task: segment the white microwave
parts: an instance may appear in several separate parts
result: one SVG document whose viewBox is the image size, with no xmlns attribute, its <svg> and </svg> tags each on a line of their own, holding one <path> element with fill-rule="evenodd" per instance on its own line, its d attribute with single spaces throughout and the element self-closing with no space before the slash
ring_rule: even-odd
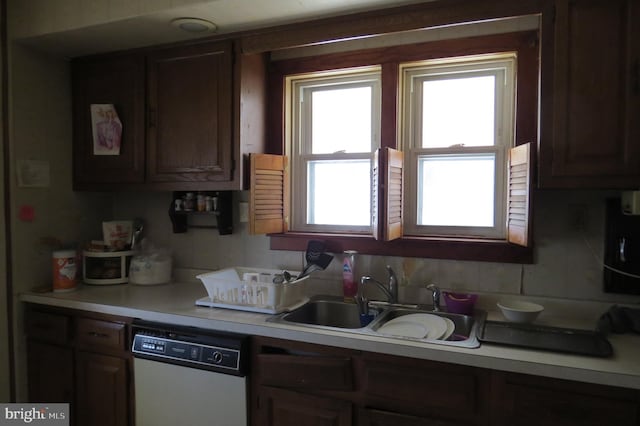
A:
<svg viewBox="0 0 640 426">
<path fill-rule="evenodd" d="M 101 252 L 85 251 L 83 253 L 83 282 L 87 284 L 96 285 L 111 285 L 128 283 L 129 279 L 129 269 L 132 258 L 135 252 L 131 250 L 127 251 Z"/>
</svg>

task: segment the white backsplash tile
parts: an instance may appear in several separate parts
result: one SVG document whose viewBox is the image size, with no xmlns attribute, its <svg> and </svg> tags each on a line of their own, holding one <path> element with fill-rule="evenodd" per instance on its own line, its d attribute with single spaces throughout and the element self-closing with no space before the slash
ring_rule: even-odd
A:
<svg viewBox="0 0 640 426">
<path fill-rule="evenodd" d="M 554 298 L 603 302 L 636 303 L 640 298 L 622 295 L 607 294 L 602 291 L 602 268 L 594 255 L 602 257 L 604 226 L 604 199 L 617 193 L 601 191 L 540 191 L 536 194 L 534 239 L 535 243 L 534 263 L 526 265 L 384 256 L 358 255 L 356 269 L 357 276 L 369 275 L 381 281 L 387 281 L 386 265 L 391 265 L 399 279 L 401 300 L 409 299 L 423 303 L 430 303 L 426 285 L 433 283 L 444 289 L 481 293 L 495 297 L 506 295 L 535 298 Z M 247 224 L 241 223 L 234 216 L 234 231 L 233 235 L 219 236 L 216 230 L 190 229 L 186 234 L 173 234 L 167 211 L 172 196 L 168 193 L 128 194 L 116 195 L 115 210 L 118 217 L 145 217 L 148 238 L 157 243 L 170 246 L 174 254 L 174 263 L 178 268 L 217 269 L 233 266 L 250 266 L 301 271 L 305 264 L 304 252 L 269 250 L 269 237 L 249 235 Z M 315 273 L 308 281 L 307 291 L 314 294 L 342 294 L 342 253 L 333 253 L 335 257 L 327 270 Z M 572 213 L 577 206 L 585 210 L 587 220 L 583 231 L 572 228 Z M 234 195 L 234 203 L 246 196 L 243 192 Z M 591 248 L 584 242 L 589 241 Z"/>
</svg>

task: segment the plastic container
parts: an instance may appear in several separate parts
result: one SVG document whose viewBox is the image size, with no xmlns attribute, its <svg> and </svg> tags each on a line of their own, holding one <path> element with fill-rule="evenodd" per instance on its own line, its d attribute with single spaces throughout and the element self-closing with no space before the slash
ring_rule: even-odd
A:
<svg viewBox="0 0 640 426">
<path fill-rule="evenodd" d="M 198 305 L 256 312 L 276 314 L 292 309 L 307 301 L 303 285 L 308 276 L 289 283 L 273 283 L 275 277 L 283 275 L 281 270 L 239 267 L 235 267 L 198 275 L 197 278 L 203 282 L 208 294 L 205 302 L 197 301 Z M 291 275 L 298 276 L 300 272 L 289 271 Z"/>
<path fill-rule="evenodd" d="M 172 268 L 172 259 L 168 254 L 160 253 L 147 253 L 136 255 L 132 258 L 129 273 L 129 283 L 137 285 L 152 285 L 165 284 L 171 282 Z"/>
<path fill-rule="evenodd" d="M 52 256 L 53 288 L 53 292 L 66 292 L 75 290 L 77 286 L 77 252 L 74 250 L 59 250 L 53 252 Z"/>
<path fill-rule="evenodd" d="M 354 302 L 358 289 L 357 277 L 356 276 L 355 267 L 357 251 L 351 250 L 344 251 L 343 266 L 343 296 L 345 302 Z"/>
<path fill-rule="evenodd" d="M 444 291 L 443 294 L 446 306 L 447 306 L 447 311 L 453 313 L 468 315 L 472 314 L 475 304 L 477 300 L 477 294 L 457 293 Z"/>
</svg>

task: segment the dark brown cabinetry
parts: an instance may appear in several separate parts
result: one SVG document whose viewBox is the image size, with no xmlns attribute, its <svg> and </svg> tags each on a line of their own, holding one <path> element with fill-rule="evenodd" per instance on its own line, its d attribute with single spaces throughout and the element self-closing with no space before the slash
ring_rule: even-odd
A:
<svg viewBox="0 0 640 426">
<path fill-rule="evenodd" d="M 394 426 L 460 426 L 464 425 L 505 426 L 640 425 L 640 392 L 635 390 L 567 381 L 438 362 L 258 337 L 252 350 L 251 408 L 253 426 L 284 426 L 301 424 L 320 425 Z"/>
<path fill-rule="evenodd" d="M 348 401 L 343 401 L 339 399 L 319 396 L 270 387 L 266 387 L 261 390 L 260 397 L 260 408 L 254 421 L 253 425 L 270 426 L 288 426 L 311 425 L 342 426 L 352 426 L 352 404 Z"/>
<path fill-rule="evenodd" d="M 366 353 L 363 355 L 364 375 L 365 407 L 369 409 L 369 416 L 379 422 L 383 419 L 394 418 L 390 413 L 396 413 L 406 415 L 405 421 L 417 422 L 422 419 L 432 423 L 413 423 L 413 424 L 466 425 L 487 425 L 489 400 L 489 371 L 470 367 L 409 358 L 394 357 L 386 355 Z M 386 419 L 384 424 L 390 424 Z"/>
<path fill-rule="evenodd" d="M 556 0 L 543 12 L 542 31 L 542 54 L 540 172 L 539 180 L 542 188 L 637 188 L 640 183 L 640 86 L 640 4 L 635 0 Z"/>
<path fill-rule="evenodd" d="M 253 425 L 285 426 L 310 425 L 348 426 L 353 424 L 353 403 L 349 395 L 355 390 L 353 358 L 354 352 L 335 348 L 256 337 L 253 341 L 252 350 L 252 396 L 250 404 L 254 409 L 251 417 Z"/>
<path fill-rule="evenodd" d="M 599 426 L 603 425 L 632 426 L 640 425 L 639 403 L 640 399 L 637 391 L 611 387 L 572 382 L 511 373 L 493 372 L 493 407 L 494 419 L 491 423 L 500 426 L 535 426 L 539 425 L 552 426 Z"/>
<path fill-rule="evenodd" d="M 129 384 L 131 376 L 131 358 L 127 346 L 128 320 L 124 318 L 105 316 L 70 310 L 30 306 L 26 314 L 28 386 L 29 400 L 33 402 L 69 402 L 72 419 L 71 423 L 76 425 L 125 426 L 132 424 L 132 390 Z"/>
<path fill-rule="evenodd" d="M 71 348 L 30 339 L 28 346 L 27 366 L 29 375 L 28 384 L 28 390 L 29 400 L 34 402 L 72 403 L 74 394 L 73 368 L 73 352 Z"/>
<path fill-rule="evenodd" d="M 74 188 L 81 189 L 96 184 L 132 184 L 144 182 L 145 178 L 145 70 L 144 57 L 137 55 L 125 55 L 103 58 L 96 58 L 75 61 L 72 68 L 74 136 Z M 123 124 L 120 155 L 94 155 L 91 110 L 91 104 L 113 104 L 120 120 Z"/>
<path fill-rule="evenodd" d="M 362 409 L 359 413 L 357 426 L 453 426 L 460 424 L 447 421 L 435 421 L 431 419 L 396 413 L 369 409 Z"/>
<path fill-rule="evenodd" d="M 489 371 L 480 369 L 371 353 L 256 337 L 253 349 L 252 406 L 253 411 L 252 422 L 254 426 L 263 425 L 278 426 L 298 424 L 379 426 L 388 425 L 488 425 L 488 397 Z"/>
<path fill-rule="evenodd" d="M 266 96 L 266 57 L 262 54 L 234 54 L 234 42 L 226 40 L 201 42 L 169 47 L 157 47 L 125 54 L 114 54 L 76 59 L 72 62 L 74 114 L 74 188 L 82 190 L 108 189 L 115 190 L 235 190 L 244 188 L 243 154 L 264 151 Z M 122 123 L 121 155 L 94 155 L 90 108 L 91 104 L 113 104 Z"/>
<path fill-rule="evenodd" d="M 148 71 L 148 127 L 147 131 L 148 153 L 147 159 L 148 177 L 149 182 L 183 182 L 230 181 L 232 168 L 231 144 L 232 110 L 232 47 L 230 41 L 154 51 L 147 57 Z"/>
<path fill-rule="evenodd" d="M 78 425 L 127 425 L 129 408 L 128 379 L 129 374 L 127 360 L 122 358 L 81 351 L 77 353 L 76 368 L 77 381 L 76 386 L 77 395 L 76 399 L 77 407 L 76 413 Z"/>
</svg>

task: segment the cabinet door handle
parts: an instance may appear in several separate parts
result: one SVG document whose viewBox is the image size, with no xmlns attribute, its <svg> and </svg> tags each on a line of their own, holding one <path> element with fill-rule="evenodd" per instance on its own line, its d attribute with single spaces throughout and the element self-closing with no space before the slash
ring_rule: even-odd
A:
<svg viewBox="0 0 640 426">
<path fill-rule="evenodd" d="M 87 333 L 87 334 L 92 337 L 103 338 L 108 338 L 109 336 L 108 334 L 104 333 L 97 332 L 93 331 L 91 331 Z"/>
</svg>

